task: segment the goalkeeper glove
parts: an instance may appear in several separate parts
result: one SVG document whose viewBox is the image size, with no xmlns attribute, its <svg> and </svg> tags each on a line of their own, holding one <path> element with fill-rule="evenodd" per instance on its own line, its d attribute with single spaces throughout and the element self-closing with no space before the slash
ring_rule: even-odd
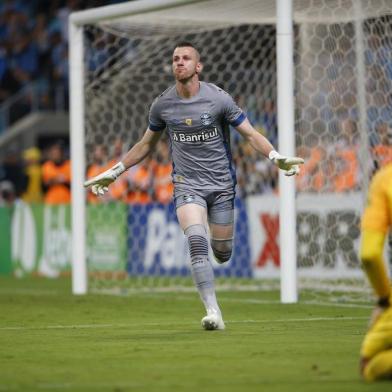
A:
<svg viewBox="0 0 392 392">
<path fill-rule="evenodd" d="M 126 169 L 122 162 L 118 162 L 118 163 L 109 169 L 93 178 L 86 181 L 83 186 L 87 187 L 92 186 L 91 190 L 94 194 L 98 196 L 103 194 L 108 191 L 108 186 L 118 178 Z"/>
<path fill-rule="evenodd" d="M 269 159 L 279 167 L 279 169 L 283 170 L 285 175 L 287 176 L 291 176 L 299 174 L 300 170 L 298 165 L 304 163 L 304 159 L 297 157 L 288 157 L 280 155 L 277 151 L 273 150 L 269 153 Z"/>
</svg>

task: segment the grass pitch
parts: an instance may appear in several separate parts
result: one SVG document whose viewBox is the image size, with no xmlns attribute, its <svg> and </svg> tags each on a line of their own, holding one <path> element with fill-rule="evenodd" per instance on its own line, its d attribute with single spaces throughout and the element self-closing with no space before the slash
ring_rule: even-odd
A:
<svg viewBox="0 0 392 392">
<path fill-rule="evenodd" d="M 24 279 L 20 280 L 0 277 L 0 391 L 84 391 L 110 391 L 114 392 L 137 391 L 149 392 L 154 391 L 280 391 L 327 391 L 390 391 L 392 383 L 365 384 L 360 378 L 358 372 L 358 353 L 371 309 L 369 305 L 351 306 L 310 303 L 303 297 L 299 304 L 285 305 L 279 304 L 279 292 L 220 292 L 219 297 L 226 324 L 226 331 L 203 331 L 199 324 L 204 311 L 196 293 L 170 293 L 140 294 L 124 297 L 98 295 L 72 296 L 69 280 Z"/>
</svg>

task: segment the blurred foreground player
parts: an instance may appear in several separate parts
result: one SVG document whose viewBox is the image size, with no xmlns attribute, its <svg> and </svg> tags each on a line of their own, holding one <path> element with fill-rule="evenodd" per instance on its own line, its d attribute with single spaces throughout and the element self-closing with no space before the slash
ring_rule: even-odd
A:
<svg viewBox="0 0 392 392">
<path fill-rule="evenodd" d="M 370 185 L 367 204 L 363 216 L 361 226 L 362 234 L 360 256 L 363 268 L 377 296 L 377 303 L 370 320 L 369 330 L 366 335 L 361 348 L 361 374 L 366 381 L 373 381 L 387 379 L 392 379 L 392 318 L 391 295 L 391 285 L 383 255 L 384 243 L 392 224 L 392 164 L 389 164 L 378 171 L 373 178 Z"/>
</svg>

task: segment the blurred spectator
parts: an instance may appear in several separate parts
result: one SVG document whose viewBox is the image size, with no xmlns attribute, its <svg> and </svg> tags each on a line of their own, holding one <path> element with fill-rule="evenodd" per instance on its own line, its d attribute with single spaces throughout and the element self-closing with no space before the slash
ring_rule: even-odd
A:
<svg viewBox="0 0 392 392">
<path fill-rule="evenodd" d="M 147 204 L 152 202 L 152 190 L 153 176 L 151 164 L 151 157 L 147 157 L 141 162 L 138 165 L 134 166 L 126 172 L 127 185 L 128 185 L 127 191 L 126 202 L 132 204 Z"/>
<path fill-rule="evenodd" d="M 126 173 L 119 178 L 109 187 L 109 192 L 108 192 L 110 200 L 124 200 L 126 197 L 127 189 L 128 185 L 127 184 Z M 121 160 L 124 153 L 124 145 L 123 140 L 119 137 L 114 140 L 112 148 L 111 158 L 107 166 L 111 167 Z"/>
<path fill-rule="evenodd" d="M 21 86 L 21 85 L 9 68 L 8 63 L 7 51 L 5 45 L 0 43 L 0 104 L 4 101 L 17 91 Z"/>
<path fill-rule="evenodd" d="M 109 162 L 109 166 L 113 166 L 114 165 L 122 159 L 124 153 L 126 152 L 124 148 L 124 143 L 122 139 L 123 138 L 117 137 L 112 144 L 111 159 Z"/>
<path fill-rule="evenodd" d="M 7 52 L 5 45 L 0 43 L 0 103 L 1 103 L 13 95 L 21 86 L 20 82 L 16 78 L 10 68 L 9 63 Z"/>
<path fill-rule="evenodd" d="M 12 185 L 17 197 L 21 197 L 26 188 L 26 177 L 24 171 L 23 163 L 18 150 L 16 147 L 12 146 L 6 151 L 1 168 L 0 177 L 0 181 L 9 181 Z"/>
<path fill-rule="evenodd" d="M 326 149 L 322 146 L 317 144 L 319 140 L 316 138 L 308 138 L 309 145 L 299 147 L 296 152 L 304 158 L 305 162 L 302 166 L 299 174 L 296 179 L 298 190 L 306 192 L 319 192 L 325 190 L 327 174 L 323 169 L 323 164 L 326 160 L 327 154 Z"/>
<path fill-rule="evenodd" d="M 296 180 L 297 188 L 299 191 L 310 192 L 346 192 L 358 189 L 360 181 L 360 170 L 358 158 L 359 150 L 359 134 L 357 128 L 357 124 L 351 119 L 347 118 L 339 122 L 338 137 L 334 137 L 329 133 L 325 133 L 318 137 L 311 135 L 306 138 L 306 145 L 298 146 L 297 153 L 304 157 L 305 161 L 301 168 L 301 171 Z"/>
<path fill-rule="evenodd" d="M 36 45 L 33 41 L 29 31 L 25 28 L 21 28 L 10 37 L 12 41 L 12 45 L 9 62 L 13 73 L 15 77 L 22 86 L 34 79 L 37 75 L 38 69 L 38 50 Z"/>
<path fill-rule="evenodd" d="M 66 44 L 68 41 L 68 20 L 71 13 L 81 8 L 81 1 L 77 0 L 67 0 L 65 5 L 58 10 L 56 15 L 59 22 L 62 39 Z"/>
<path fill-rule="evenodd" d="M 53 31 L 50 36 L 51 49 L 50 56 L 52 71 L 50 76 L 51 86 L 52 88 L 51 95 L 53 102 L 57 103 L 57 106 L 64 106 L 64 104 L 68 102 L 68 89 L 66 88 L 68 85 L 68 48 L 66 43 L 62 40 L 60 31 Z"/>
<path fill-rule="evenodd" d="M 0 184 L 0 206 L 3 207 L 12 207 L 17 198 L 16 195 L 14 185 L 9 181 L 1 181 Z"/>
<path fill-rule="evenodd" d="M 34 26 L 32 32 L 32 36 L 34 41 L 36 45 L 40 56 L 46 56 L 50 48 L 49 33 L 48 29 L 47 18 L 44 13 L 40 13 L 36 15 L 35 20 Z M 40 63 L 44 62 L 40 58 Z"/>
<path fill-rule="evenodd" d="M 270 141 L 273 145 L 277 145 L 278 142 L 277 137 L 277 118 L 276 107 L 274 101 L 270 99 L 267 99 L 260 103 L 260 107 L 256 109 L 255 118 L 255 125 Z"/>
<path fill-rule="evenodd" d="M 238 186 L 237 187 L 239 196 L 244 197 L 264 193 L 270 193 L 276 189 L 277 180 L 277 173 L 270 161 L 266 161 L 264 158 L 260 158 L 259 154 L 252 148 L 250 144 L 242 140 L 233 153 L 233 157 L 236 169 Z"/>
<path fill-rule="evenodd" d="M 173 197 L 173 189 L 174 189 L 172 181 L 172 162 L 170 157 L 170 153 L 168 144 L 166 140 L 161 139 L 158 143 L 157 148 L 157 158 L 155 163 L 153 166 L 153 182 L 154 194 L 156 201 L 163 204 L 167 204 L 171 202 Z"/>
<path fill-rule="evenodd" d="M 40 162 L 41 158 L 41 153 L 39 149 L 35 147 L 33 147 L 24 151 L 23 156 L 25 164 L 25 172 L 27 179 L 27 186 L 25 191 L 22 197 L 25 202 L 33 203 L 37 203 L 42 202 L 43 198 L 42 185 L 42 166 Z"/>
<path fill-rule="evenodd" d="M 375 144 L 372 149 L 373 159 L 375 163 L 376 169 L 384 166 L 387 164 L 392 162 L 392 130 L 389 125 L 385 122 L 378 122 L 375 129 L 376 133 L 377 140 Z"/>
<path fill-rule="evenodd" d="M 359 185 L 359 178 L 360 168 L 358 163 L 359 143 L 359 137 L 356 123 L 350 119 L 346 119 L 341 122 L 341 135 L 337 143 L 335 143 L 334 156 L 332 160 L 334 167 L 332 182 L 333 186 L 333 191 L 337 192 L 352 191 L 357 189 Z"/>
<path fill-rule="evenodd" d="M 93 163 L 88 167 L 87 174 L 87 178 L 91 178 L 96 176 L 104 171 L 110 167 L 107 163 L 107 147 L 101 144 L 95 145 L 93 156 Z M 87 192 L 87 198 L 88 202 L 93 203 L 97 203 L 104 200 L 103 197 L 98 197 L 91 192 Z"/>
<path fill-rule="evenodd" d="M 49 159 L 43 164 L 42 168 L 43 184 L 46 190 L 44 199 L 45 203 L 52 204 L 63 204 L 70 203 L 71 199 L 70 185 L 71 181 L 71 168 L 70 161 L 66 159 L 63 146 L 61 142 L 57 142 L 49 148 Z"/>
</svg>

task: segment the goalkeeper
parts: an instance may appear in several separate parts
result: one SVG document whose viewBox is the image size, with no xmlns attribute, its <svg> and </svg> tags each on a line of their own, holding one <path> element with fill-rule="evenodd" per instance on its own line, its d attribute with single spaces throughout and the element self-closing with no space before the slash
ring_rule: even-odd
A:
<svg viewBox="0 0 392 392">
<path fill-rule="evenodd" d="M 269 141 L 252 127 L 242 110 L 235 104 L 231 96 L 213 84 L 198 81 L 203 67 L 198 50 L 191 43 L 183 42 L 175 47 L 172 58 L 172 69 L 176 83 L 156 98 L 150 108 L 148 128 L 139 142 L 134 145 L 121 161 L 105 172 L 86 182 L 84 186 L 92 186 L 92 192 L 100 196 L 108 190 L 107 186 L 126 170 L 143 160 L 154 149 L 164 129 L 168 133 L 173 164 L 172 176 L 174 187 L 174 199 L 178 221 L 187 238 L 190 252 L 192 276 L 206 310 L 206 315 L 202 320 L 202 327 L 207 330 L 224 329 L 224 324 L 215 294 L 213 269 L 208 257 L 209 241 L 215 257 L 219 263 L 226 263 L 231 258 L 233 239 L 234 201 L 236 180 L 230 148 L 229 125 L 233 126 L 255 149 L 270 159 L 289 176 L 298 174 L 302 159 L 284 157 L 274 150 Z M 207 223 L 209 226 L 210 238 L 208 238 Z"/>
<path fill-rule="evenodd" d="M 360 256 L 363 267 L 378 298 L 377 303 L 372 315 L 369 328 L 361 348 L 361 373 L 365 380 L 370 381 L 385 379 L 392 379 L 392 318 L 391 295 L 391 286 L 383 256 L 383 251 L 385 239 L 392 224 L 392 164 L 389 164 L 378 171 L 373 178 L 369 188 L 368 202 L 362 218 L 361 228 L 362 234 Z"/>
</svg>

